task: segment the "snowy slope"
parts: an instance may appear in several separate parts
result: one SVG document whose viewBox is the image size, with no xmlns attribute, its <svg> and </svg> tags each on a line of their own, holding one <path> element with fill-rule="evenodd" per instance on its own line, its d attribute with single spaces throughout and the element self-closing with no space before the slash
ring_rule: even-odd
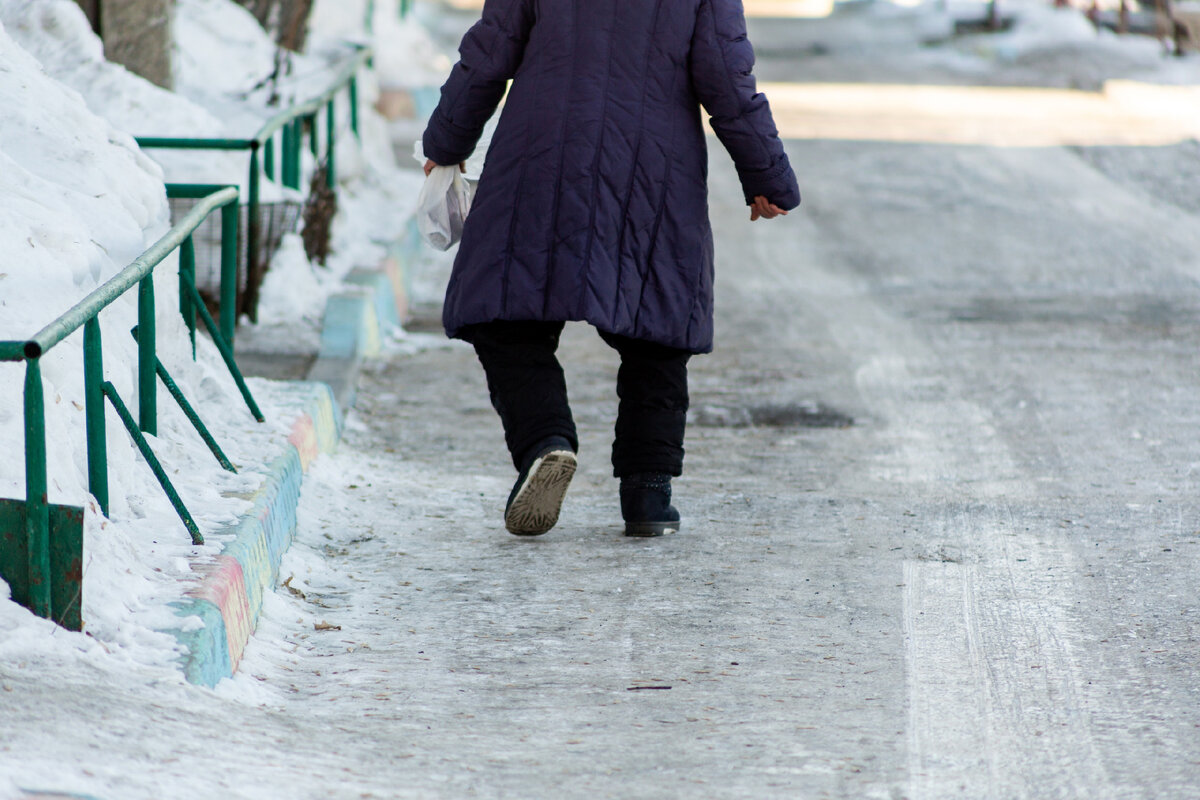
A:
<svg viewBox="0 0 1200 800">
<path fill-rule="evenodd" d="M 6 110 L 0 122 L 0 249 L 7 253 L 0 271 L 0 339 L 21 339 L 32 335 L 129 263 L 170 227 L 160 168 L 136 148 L 130 136 L 90 111 L 81 95 L 54 79 L 0 27 L 0 103 Z M 221 537 L 213 535 L 207 548 L 193 548 L 171 506 L 110 411 L 108 442 L 112 521 L 99 515 L 86 490 L 81 338 L 78 332 L 43 356 L 51 501 L 85 506 L 84 616 L 90 637 L 57 631 L 55 645 L 33 645 L 54 629 L 14 605 L 0 602 L 0 640 L 9 648 L 52 646 L 116 654 L 116 658 L 169 666 L 176 653 L 174 639 L 153 632 L 171 621 L 165 603 L 183 591 L 178 577 L 191 571 L 189 559 L 217 552 Z M 236 462 L 251 463 L 250 454 L 263 452 L 281 423 L 258 427 L 248 415 L 218 411 L 241 403 L 214 350 L 201 339 L 199 361 L 193 364 L 178 310 L 174 255 L 155 272 L 159 355 Z M 223 497 L 222 492 L 252 490 L 262 479 L 248 469 L 239 477 L 222 472 L 165 393 L 160 391 L 160 435 L 152 443 L 207 535 L 232 521 L 246 501 Z M 0 372 L 0 494 L 6 497 L 24 498 L 22 395 L 23 365 L 2 364 Z M 135 350 L 129 330 L 136 321 L 136 295 L 128 293 L 101 314 L 106 377 L 134 407 Z M 259 389 L 268 414 L 276 410 L 267 387 Z"/>
<path fill-rule="evenodd" d="M 266 104 L 268 89 L 256 86 L 274 66 L 275 50 L 267 35 L 231 0 L 184 0 L 179 5 L 180 92 L 167 92 L 104 60 L 101 46 L 78 7 L 69 0 L 6 0 L 0 6 L 0 156 L 0 246 L 8 254 L 0 271 L 0 340 L 29 337 L 139 255 L 170 227 L 163 178 L 212 182 L 244 182 L 244 158 L 223 153 L 182 156 L 138 151 L 131 134 L 243 136 L 279 110 Z M 254 425 L 211 346 L 201 339 L 199 362 L 193 363 L 176 307 L 175 255 L 156 272 L 160 356 L 243 474 L 237 477 L 221 471 L 165 393 L 160 397 L 160 434 L 152 443 L 210 542 L 205 548 L 192 548 L 176 515 L 111 412 L 109 418 L 111 521 L 100 518 L 87 493 L 80 334 L 71 337 L 42 359 L 46 393 L 51 500 L 86 506 L 84 612 L 89 638 L 57 632 L 57 646 L 172 668 L 175 640 L 153 631 L 171 623 L 166 607 L 195 563 L 219 551 L 222 530 L 246 504 L 227 495 L 252 490 L 262 479 L 253 471 L 289 419 L 275 404 L 269 384 L 257 383 L 255 392 L 269 424 Z M 339 285 L 339 276 L 354 266 L 373 266 L 402 229 L 420 180 L 396 168 L 382 118 L 362 110 L 363 148 L 348 133 L 348 108 L 339 107 L 343 215 L 335 223 L 335 252 L 328 270 L 313 269 L 292 244 L 264 302 L 268 317 L 293 319 Z M 101 315 L 106 373 L 136 412 L 135 349 L 128 332 L 137 319 L 134 295 L 126 295 Z M 0 443 L 8 454 L 22 452 L 21 364 L 0 364 Z M 345 45 L 325 41 L 313 56 L 292 56 L 292 74 L 276 88 L 295 94 L 316 93 L 329 81 L 328 63 L 346 55 Z M 32 652 L 52 628 L 16 606 L 0 602 L 0 637 L 7 647 Z M 23 460 L 18 456 L 0 460 L 0 496 L 24 497 Z M 360 91 L 366 105 L 378 91 L 372 77 L 364 74 Z"/>
</svg>

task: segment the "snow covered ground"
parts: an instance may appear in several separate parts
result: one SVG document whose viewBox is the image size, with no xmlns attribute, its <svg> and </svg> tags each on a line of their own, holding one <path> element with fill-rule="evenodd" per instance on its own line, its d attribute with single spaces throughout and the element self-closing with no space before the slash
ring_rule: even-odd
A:
<svg viewBox="0 0 1200 800">
<path fill-rule="evenodd" d="M 974 151 L 915 144 L 806 143 L 797 164 L 809 205 L 793 218 L 806 235 L 737 227 L 735 204 L 715 200 L 730 341 L 756 342 L 764 320 L 785 320 L 788 334 L 761 364 L 731 353 L 697 369 L 696 397 L 710 406 L 745 403 L 747 392 L 814 393 L 860 403 L 861 423 L 838 440 L 814 433 L 696 429 L 695 476 L 680 483 L 693 529 L 660 547 L 621 548 L 603 455 L 611 388 L 604 350 L 575 337 L 580 417 L 593 458 L 575 487 L 577 522 L 537 543 L 514 542 L 496 522 L 509 483 L 499 434 L 469 350 L 431 335 L 408 334 L 376 375 L 342 452 L 318 462 L 302 503 L 301 534 L 240 674 L 211 692 L 183 684 L 161 626 L 164 605 L 200 556 L 118 429 L 113 426 L 114 521 L 88 514 L 84 634 L 70 634 L 0 600 L 0 798 L 22 797 L 22 788 L 79 792 L 101 798 L 491 796 L 911 796 L 1039 796 L 1039 778 L 1059 796 L 1195 796 L 1195 612 L 1185 596 L 1195 529 L 1187 448 L 1194 431 L 1178 393 L 1190 391 L 1184 352 L 1193 333 L 1195 185 L 1200 155 L 1193 140 L 1162 148 L 1087 148 L 1079 165 L 1063 149 Z M 0 162 L 0 248 L 27 256 L 0 265 L 0 339 L 24 335 L 127 262 L 167 226 L 159 168 L 131 145 L 124 122 L 142 101 L 198 127 L 237 119 L 188 91 L 161 105 L 149 89 L 102 66 L 66 4 L 38 3 L 52 21 L 20 34 L 55 67 L 48 77 L 17 44 L 10 2 L 0 6 Z M 759 71 L 773 80 L 1098 87 L 1113 77 L 1200 86 L 1200 57 L 1166 58 L 1157 42 L 1094 33 L 1077 14 L 1025 3 L 1011 33 L 923 42 L 924 31 L 945 30 L 938 6 L 859 11 L 835 28 L 774 26 L 781 40 L 765 43 Z M 377 259 L 416 195 L 413 171 L 385 165 L 386 125 L 367 119 L 363 155 L 349 148 L 334 274 Z M 63 343 L 48 364 L 54 498 L 85 503 L 79 345 Z M 255 485 L 219 472 L 165 400 L 160 450 L 212 537 L 241 507 L 217 492 Z M 209 347 L 191 366 L 165 284 L 159 291 L 164 358 L 204 411 L 240 403 Z M 295 256 L 294 241 L 267 296 L 268 319 L 314 312 L 332 279 Z M 206 415 L 235 460 L 251 464 L 285 420 L 284 399 L 254 383 L 271 421 L 265 429 L 224 413 Z M 108 368 L 126 397 L 132 384 L 131 300 L 112 308 L 105 326 Z M 0 364 L 0 443 L 20 442 L 19 369 Z M 350 35 L 362 6 L 326 0 L 316 15 L 330 36 Z M 418 263 L 418 305 L 431 313 L 447 271 L 444 258 Z M 0 493 L 21 495 L 20 459 L 0 460 Z M 1057 354 L 1036 325 L 1088 319 L 1085 329 L 1064 324 Z M 1010 347 L 992 347 L 988 324 L 1019 329 Z M 1056 536 L 1089 528 L 1096 557 Z M 1015 752 L 1037 767 L 1025 778 L 1006 771 Z M 1040 356 L 1054 362 L 1047 374 L 1022 372 Z M 75 25 L 57 52 L 46 37 Z M 413 72 L 380 67 L 397 86 Z M 187 14 L 220 5 L 189 0 Z M 795 53 L 820 37 L 824 52 Z M 1095 193 L 1071 194 L 1074 179 Z"/>
</svg>

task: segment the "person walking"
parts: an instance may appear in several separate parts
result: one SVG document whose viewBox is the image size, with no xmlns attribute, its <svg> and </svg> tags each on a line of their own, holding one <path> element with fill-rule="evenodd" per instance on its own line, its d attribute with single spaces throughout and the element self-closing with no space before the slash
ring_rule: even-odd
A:
<svg viewBox="0 0 1200 800">
<path fill-rule="evenodd" d="M 422 138 L 426 175 L 434 166 L 461 164 L 471 155 L 489 118 L 505 98 L 446 290 L 442 321 L 448 335 L 474 344 L 518 475 L 505 509 L 505 528 L 517 535 L 540 535 L 555 526 L 577 461 L 578 439 L 556 350 L 565 321 L 587 321 L 619 353 L 618 410 L 612 454 L 626 536 L 654 536 L 679 530 L 681 516 L 671 503 L 671 479 L 682 474 L 689 356 L 711 352 L 713 336 L 713 244 L 707 204 L 707 153 L 700 106 L 736 166 L 751 220 L 775 218 L 800 204 L 799 189 L 764 96 L 757 92 L 741 0 L 485 0 L 481 18 L 463 37 L 459 55 Z"/>
</svg>

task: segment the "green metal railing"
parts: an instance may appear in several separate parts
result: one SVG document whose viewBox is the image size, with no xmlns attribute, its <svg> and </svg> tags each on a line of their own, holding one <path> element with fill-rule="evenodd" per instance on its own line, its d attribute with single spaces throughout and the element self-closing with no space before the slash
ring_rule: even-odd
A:
<svg viewBox="0 0 1200 800">
<path fill-rule="evenodd" d="M 324 157 L 327 187 L 336 192 L 336 97 L 344 90 L 348 92 L 350 130 L 359 137 L 358 89 L 357 72 L 373 58 L 370 48 L 358 45 L 355 53 L 341 67 L 324 93 L 304 103 L 287 108 L 267 121 L 253 136 L 246 139 L 153 137 L 137 137 L 136 141 L 143 148 L 250 151 L 247 188 L 248 216 L 246 236 L 247 293 L 243 309 L 253 321 L 257 320 L 258 287 L 261 283 L 264 265 L 259 256 L 260 229 L 259 212 L 262 177 L 278 181 L 285 187 L 299 190 L 301 182 L 301 158 L 304 134 L 308 131 L 310 151 L 319 161 L 322 157 L 318 118 L 324 112 Z M 233 326 L 225 330 L 228 314 L 235 323 L 238 311 L 231 302 L 227 313 L 226 296 L 221 297 L 221 318 L 227 341 L 233 342 Z"/>
<path fill-rule="evenodd" d="M 122 270 L 28 340 L 0 342 L 0 361 L 25 361 L 26 367 L 24 385 L 25 465 L 26 484 L 25 517 L 31 609 L 41 617 L 51 616 L 50 534 L 45 413 L 40 358 L 70 335 L 83 327 L 84 379 L 88 487 L 104 514 L 108 515 L 109 501 L 105 399 L 111 404 L 164 490 L 195 544 L 204 543 L 201 533 L 150 446 L 145 434 L 157 435 L 157 380 L 161 380 L 222 466 L 229 471 L 236 471 L 157 357 L 153 271 L 171 252 L 180 249 L 179 305 L 190 332 L 195 358 L 195 332 L 198 315 L 211 335 L 255 419 L 264 420 L 234 360 L 231 345 L 205 307 L 195 286 L 192 234 L 211 212 L 222 210 L 222 274 L 236 279 L 237 204 L 240 192 L 236 186 L 168 186 L 170 195 L 196 197 L 200 202 L 164 236 Z M 113 384 L 105 379 L 99 313 L 136 286 L 138 294 L 138 324 L 132 331 L 138 346 L 138 416 L 136 421 Z"/>
</svg>

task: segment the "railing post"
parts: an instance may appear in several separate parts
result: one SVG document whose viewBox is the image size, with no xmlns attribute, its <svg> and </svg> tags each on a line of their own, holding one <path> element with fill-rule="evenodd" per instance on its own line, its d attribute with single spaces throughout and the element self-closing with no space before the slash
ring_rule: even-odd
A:
<svg viewBox="0 0 1200 800">
<path fill-rule="evenodd" d="M 195 251 L 193 238 L 190 234 L 182 244 L 180 252 L 180 264 L 179 273 L 180 311 L 188 328 L 194 361 L 196 356 L 196 314 L 190 293 L 186 291 L 185 286 L 195 286 Z"/>
<path fill-rule="evenodd" d="M 49 511 L 47 485 L 47 461 L 43 387 L 38 358 L 27 358 L 24 392 L 26 496 L 26 528 L 30 597 L 33 613 L 44 618 L 51 618 L 51 585 L 49 531 Z"/>
<path fill-rule="evenodd" d="M 220 330 L 228 343 L 233 346 L 237 315 L 238 265 L 237 252 L 239 221 L 239 202 L 236 198 L 221 208 L 221 241 Z"/>
<path fill-rule="evenodd" d="M 291 188 L 298 188 L 294 175 L 292 153 L 294 145 L 294 126 L 290 120 L 282 127 L 281 181 L 284 186 Z"/>
<path fill-rule="evenodd" d="M 349 92 L 350 114 L 350 123 L 351 129 L 356 138 L 361 141 L 359 128 L 358 89 L 357 74 L 350 79 L 348 87 Z"/>
<path fill-rule="evenodd" d="M 89 492 L 96 498 L 103 515 L 109 516 L 105 410 L 103 388 L 103 365 L 101 332 L 98 319 L 94 316 L 84 324 L 84 382 Z"/>
<path fill-rule="evenodd" d="M 247 289 L 244 298 L 245 310 L 252 322 L 257 322 L 257 302 L 258 298 L 257 285 L 260 278 L 259 271 L 259 232 L 260 178 L 258 146 L 257 142 L 252 148 L 251 153 L 249 181 L 249 192 L 247 220 Z"/>
<path fill-rule="evenodd" d="M 326 182 L 329 189 L 336 189 L 336 121 L 334 101 L 331 97 L 326 106 L 326 150 L 327 154 L 326 163 Z"/>
<path fill-rule="evenodd" d="M 275 135 L 271 134 L 263 143 L 264 150 L 263 167 L 263 172 L 269 180 L 275 181 L 275 152 L 276 148 L 275 141 Z"/>
<path fill-rule="evenodd" d="M 152 272 L 139 282 L 138 301 L 138 325 L 140 333 L 138 343 L 139 427 L 143 432 L 157 436 L 156 382 L 155 313 L 153 278 Z"/>
<path fill-rule="evenodd" d="M 293 188 L 301 189 L 302 179 L 301 156 L 303 144 L 303 137 L 304 123 L 301 118 L 296 118 L 292 123 L 294 132 L 293 139 L 293 149 L 290 155 L 292 160 L 293 180 Z"/>
</svg>

